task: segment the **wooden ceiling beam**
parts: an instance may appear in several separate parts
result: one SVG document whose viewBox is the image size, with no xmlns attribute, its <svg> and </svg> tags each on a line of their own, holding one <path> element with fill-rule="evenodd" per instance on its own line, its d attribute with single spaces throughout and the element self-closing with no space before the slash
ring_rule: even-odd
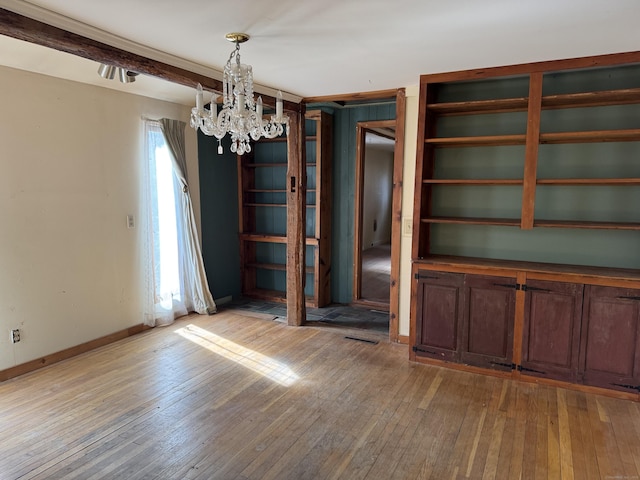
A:
<svg viewBox="0 0 640 480">
<path fill-rule="evenodd" d="M 91 39 L 16 13 L 6 9 L 0 8 L 0 34 L 78 56 L 101 63 L 117 66 L 138 73 L 155 77 L 174 83 L 194 88 L 200 83 L 207 90 L 211 91 L 222 92 L 223 86 L 222 81 L 178 67 L 161 62 Z M 284 110 L 300 112 L 300 104 L 288 101 L 284 101 Z M 263 102 L 268 106 L 275 107 L 275 98 L 267 95 L 263 95 Z"/>
<path fill-rule="evenodd" d="M 398 89 L 391 89 L 387 90 L 383 90 L 366 92 L 321 96 L 309 97 L 305 97 L 302 102 L 306 104 L 319 103 L 332 102 L 344 105 L 350 102 L 371 101 L 376 100 L 395 99 L 398 91 Z"/>
</svg>

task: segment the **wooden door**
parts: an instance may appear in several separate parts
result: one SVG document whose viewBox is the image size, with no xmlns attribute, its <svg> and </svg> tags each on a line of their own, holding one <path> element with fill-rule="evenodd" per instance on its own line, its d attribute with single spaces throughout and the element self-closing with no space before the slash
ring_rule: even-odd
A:
<svg viewBox="0 0 640 480">
<path fill-rule="evenodd" d="M 577 379 L 580 339 L 580 331 L 583 295 L 583 284 L 528 280 L 526 286 L 525 309 L 521 367 L 523 374 L 558 379 L 575 383 Z"/>
<path fill-rule="evenodd" d="M 579 378 L 585 384 L 631 392 L 640 392 L 640 290 L 588 285 L 585 288 L 585 296 L 579 367 Z"/>
<path fill-rule="evenodd" d="M 429 271 L 419 271 L 418 276 L 418 284 L 416 320 L 416 344 L 413 348 L 417 356 L 424 356 L 449 361 L 458 361 L 459 326 L 462 308 L 464 300 L 462 288 L 464 283 L 464 275 Z"/>
<path fill-rule="evenodd" d="M 495 369 L 506 370 L 512 370 L 513 329 L 515 310 L 515 301 L 516 283 L 515 278 L 472 275 L 466 275 L 465 284 L 465 294 L 466 302 L 464 306 L 463 326 L 460 358 L 462 363 Z"/>
</svg>

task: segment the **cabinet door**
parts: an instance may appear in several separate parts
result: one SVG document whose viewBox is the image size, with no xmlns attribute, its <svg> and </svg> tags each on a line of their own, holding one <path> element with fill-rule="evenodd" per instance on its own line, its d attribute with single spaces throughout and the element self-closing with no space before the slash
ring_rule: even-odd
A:
<svg viewBox="0 0 640 480">
<path fill-rule="evenodd" d="M 416 344 L 414 348 L 416 355 L 451 361 L 458 361 L 458 332 L 463 301 L 462 290 L 465 275 L 426 271 L 421 271 L 418 276 L 417 314 L 416 331 Z"/>
<path fill-rule="evenodd" d="M 583 293 L 583 285 L 567 283 L 528 280 L 526 286 L 524 327 L 521 365 L 523 374 L 576 382 L 577 377 Z"/>
<path fill-rule="evenodd" d="M 634 393 L 640 391 L 640 290 L 588 285 L 585 288 L 585 296 L 580 355 L 580 366 L 579 375 L 585 384 L 625 391 Z"/>
<path fill-rule="evenodd" d="M 465 281 L 465 291 L 466 303 L 464 308 L 461 351 L 461 360 L 464 363 L 493 369 L 512 370 L 513 328 L 515 308 L 515 300 L 516 282 L 514 278 L 467 275 Z"/>
</svg>

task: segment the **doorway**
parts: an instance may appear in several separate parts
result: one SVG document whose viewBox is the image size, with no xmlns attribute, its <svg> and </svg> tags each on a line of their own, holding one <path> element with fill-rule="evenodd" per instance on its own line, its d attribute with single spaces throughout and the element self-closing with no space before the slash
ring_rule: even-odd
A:
<svg viewBox="0 0 640 480">
<path fill-rule="evenodd" d="M 354 236 L 354 270 L 353 303 L 385 311 L 390 311 L 393 206 L 394 186 L 395 120 L 382 121 L 359 122 L 357 126 L 357 137 Z"/>
</svg>

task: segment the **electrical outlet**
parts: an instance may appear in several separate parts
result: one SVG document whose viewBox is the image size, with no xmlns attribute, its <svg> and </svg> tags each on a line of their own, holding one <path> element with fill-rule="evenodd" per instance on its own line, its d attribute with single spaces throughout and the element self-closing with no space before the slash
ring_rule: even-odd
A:
<svg viewBox="0 0 640 480">
<path fill-rule="evenodd" d="M 127 227 L 128 229 L 132 229 L 135 228 L 135 222 L 134 215 L 130 214 L 128 215 L 127 216 Z"/>
<path fill-rule="evenodd" d="M 21 337 L 20 330 L 18 329 L 14 329 L 9 333 L 11 334 L 10 339 L 11 337 L 11 343 L 15 343 L 13 344 L 20 342 Z"/>
</svg>

